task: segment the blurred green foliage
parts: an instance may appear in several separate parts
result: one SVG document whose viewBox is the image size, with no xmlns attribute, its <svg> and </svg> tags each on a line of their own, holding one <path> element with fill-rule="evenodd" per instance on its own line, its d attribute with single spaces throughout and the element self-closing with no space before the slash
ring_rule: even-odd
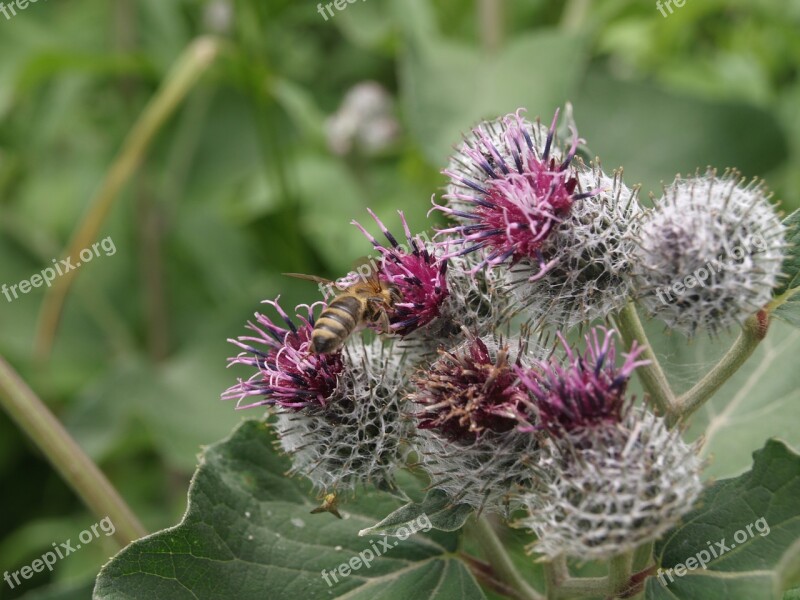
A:
<svg viewBox="0 0 800 600">
<path fill-rule="evenodd" d="M 61 253 L 133 122 L 183 49 L 197 36 L 208 32 L 226 38 L 224 54 L 161 133 L 133 181 L 119 197 L 102 233 L 113 238 L 118 252 L 81 267 L 49 362 L 36 362 L 31 351 L 44 289 L 38 288 L 10 303 L 0 296 L 0 349 L 101 466 L 151 531 L 174 523 L 185 508 L 185 492 L 200 446 L 224 437 L 241 416 L 217 397 L 240 373 L 226 371 L 227 337 L 237 336 L 260 300 L 281 295 L 285 307 L 318 299 L 313 285 L 280 276 L 288 270 L 337 277 L 371 248 L 348 221 L 368 222 L 368 206 L 396 230 L 398 208 L 406 212 L 413 230 L 426 229 L 430 197 L 444 184 L 439 172 L 459 134 L 479 120 L 523 107 L 547 120 L 555 108 L 571 100 L 581 135 L 607 168 L 625 165 L 627 181 L 656 191 L 661 181 L 709 164 L 767 178 L 787 210 L 800 206 L 800 2 L 794 0 L 710 0 L 691 2 L 664 19 L 650 0 L 571 0 L 565 4 L 538 0 L 482 0 L 504 13 L 503 44 L 489 51 L 474 2 L 466 0 L 372 0 L 352 5 L 325 22 L 313 3 L 284 0 L 111 0 L 61 0 L 34 4 L 0 26 L 0 281 L 11 285 L 40 271 Z M 0 467 L 5 489 L 0 527 L 0 568 L 13 571 L 94 521 L 5 415 L 0 415 Z M 381 153 L 334 154 L 326 139 L 326 121 L 352 86 L 365 80 L 380 82 L 395 100 L 401 135 Z M 12 598 L 53 583 L 53 598 L 85 597 L 85 586 L 113 550 L 98 543 L 12 591 L 0 584 L 0 598 Z"/>
</svg>

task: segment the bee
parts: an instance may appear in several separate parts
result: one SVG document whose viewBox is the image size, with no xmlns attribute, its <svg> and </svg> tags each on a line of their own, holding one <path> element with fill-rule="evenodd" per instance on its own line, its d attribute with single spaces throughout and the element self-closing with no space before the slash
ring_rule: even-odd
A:
<svg viewBox="0 0 800 600">
<path fill-rule="evenodd" d="M 338 510 L 338 499 L 335 493 L 331 493 L 324 496 L 323 500 L 320 506 L 317 507 L 310 511 L 310 514 L 318 514 L 324 512 L 332 513 L 336 518 L 342 519 L 342 517 Z"/>
<path fill-rule="evenodd" d="M 321 313 L 315 324 L 311 337 L 311 351 L 316 354 L 325 354 L 337 352 L 353 332 L 366 325 L 380 323 L 382 332 L 390 333 L 390 325 L 387 312 L 400 300 L 396 286 L 379 279 L 374 271 L 368 279 L 362 278 L 339 293 Z M 322 277 L 293 273 L 285 273 L 285 275 L 328 285 L 335 283 Z"/>
</svg>

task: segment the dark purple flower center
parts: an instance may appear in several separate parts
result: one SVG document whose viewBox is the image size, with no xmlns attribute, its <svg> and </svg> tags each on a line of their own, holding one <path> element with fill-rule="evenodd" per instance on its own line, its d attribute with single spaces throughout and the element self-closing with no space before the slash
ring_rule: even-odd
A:
<svg viewBox="0 0 800 600">
<path fill-rule="evenodd" d="M 428 371 L 421 374 L 415 380 L 418 390 L 411 399 L 423 408 L 417 415 L 419 427 L 425 429 L 437 429 L 451 440 L 474 441 L 483 431 L 505 432 L 519 426 L 528 424 L 526 410 L 529 405 L 527 396 L 508 360 L 507 347 L 498 351 L 496 359 L 492 360 L 486 345 L 477 337 L 468 347 L 454 352 L 441 351 L 441 356 Z"/>
<path fill-rule="evenodd" d="M 587 348 L 583 355 L 577 354 L 569 347 L 565 339 L 559 334 L 562 344 L 566 351 L 566 358 L 563 362 L 553 358 L 548 361 L 540 361 L 530 369 L 515 369 L 521 382 L 530 393 L 540 422 L 537 427 L 544 429 L 557 436 L 580 429 L 621 422 L 632 404 L 632 399 L 626 398 L 627 384 L 634 369 L 649 362 L 635 360 L 642 350 L 633 345 L 621 368 L 615 364 L 616 352 L 613 337 L 614 331 L 605 330 L 605 338 L 601 341 L 598 335 L 598 329 L 594 329 L 586 338 Z"/>
<path fill-rule="evenodd" d="M 337 389 L 339 375 L 344 368 L 341 353 L 325 354 L 316 354 L 310 351 L 311 333 L 314 327 L 313 306 L 305 307 L 308 316 L 300 316 L 302 324 L 298 327 L 281 308 L 277 302 L 270 301 L 287 327 L 276 324 L 264 314 L 256 314 L 256 324 L 249 323 L 247 327 L 257 335 L 243 336 L 235 340 L 229 340 L 244 351 L 236 357 L 229 359 L 229 364 L 240 364 L 256 367 L 257 371 L 247 380 L 241 380 L 222 395 L 223 399 L 236 399 L 240 403 L 236 408 L 247 408 L 266 405 L 298 410 L 308 407 L 323 406 Z M 241 405 L 242 400 L 258 397 L 256 401 Z"/>
</svg>

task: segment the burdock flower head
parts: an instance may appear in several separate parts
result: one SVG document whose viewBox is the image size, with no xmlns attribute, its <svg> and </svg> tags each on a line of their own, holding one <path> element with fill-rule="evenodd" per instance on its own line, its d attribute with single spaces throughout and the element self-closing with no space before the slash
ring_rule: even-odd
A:
<svg viewBox="0 0 800 600">
<path fill-rule="evenodd" d="M 373 212 L 369 210 L 370 214 L 376 222 L 389 243 L 389 247 L 383 246 L 356 221 L 352 222 L 367 238 L 381 255 L 378 273 L 380 280 L 391 285 L 399 299 L 387 312 L 392 332 L 404 336 L 427 325 L 440 314 L 441 307 L 448 295 L 447 280 L 446 276 L 448 264 L 447 259 L 438 255 L 425 244 L 425 240 L 420 236 L 412 236 L 403 213 L 399 212 L 403 227 L 407 244 L 400 244 Z"/>
<path fill-rule="evenodd" d="M 540 464 L 549 474 L 546 485 L 522 497 L 529 514 L 518 521 L 517 526 L 530 529 L 539 539 L 528 547 L 530 551 L 552 557 L 563 555 L 585 559 L 604 559 L 632 550 L 644 543 L 657 539 L 676 524 L 691 508 L 702 489 L 699 473 L 701 466 L 696 444 L 685 444 L 677 430 L 669 430 L 662 419 L 638 407 L 630 410 L 621 423 L 583 429 L 555 443 L 547 444 Z"/>
<path fill-rule="evenodd" d="M 679 178 L 664 190 L 664 195 L 645 219 L 641 227 L 636 274 L 639 300 L 652 315 L 662 320 L 670 327 L 691 336 L 699 330 L 715 334 L 720 330 L 742 322 L 760 309 L 769 301 L 781 275 L 783 262 L 786 256 L 785 229 L 778 217 L 763 183 L 756 181 L 747 182 L 735 171 L 726 172 L 721 176 L 711 169 L 704 174 L 685 179 Z"/>
<path fill-rule="evenodd" d="M 573 204 L 570 214 L 558 226 L 542 247 L 543 260 L 552 266 L 546 273 L 537 277 L 540 266 L 523 261 L 514 266 L 507 275 L 510 288 L 533 322 L 551 325 L 556 328 L 568 330 L 577 325 L 591 322 L 619 310 L 627 304 L 633 293 L 633 287 L 639 225 L 643 211 L 638 200 L 638 188 L 629 188 L 623 182 L 621 169 L 607 176 L 597 162 L 587 167 L 581 161 L 577 168 L 580 190 L 596 192 Z"/>
<path fill-rule="evenodd" d="M 312 406 L 324 406 L 336 390 L 343 365 L 340 353 L 317 355 L 310 352 L 311 334 L 314 327 L 314 310 L 316 305 L 299 305 L 297 309 L 300 325 L 296 325 L 276 300 L 263 302 L 274 308 L 286 326 L 277 324 L 267 316 L 259 313 L 255 313 L 255 323 L 249 321 L 247 327 L 255 334 L 227 340 L 243 350 L 238 356 L 229 359 L 229 365 L 240 364 L 255 367 L 256 371 L 248 380 L 241 380 L 223 393 L 222 399 L 237 399 L 237 408 L 242 409 L 265 405 L 297 410 Z"/>
<path fill-rule="evenodd" d="M 625 395 L 628 382 L 635 369 L 649 362 L 636 359 L 643 349 L 634 344 L 621 366 L 616 365 L 615 331 L 596 328 L 585 336 L 586 349 L 583 355 L 571 348 L 562 334 L 558 334 L 566 356 L 564 363 L 553 357 L 548 361 L 539 361 L 532 369 L 516 368 L 520 381 L 530 393 L 542 428 L 557 436 L 583 428 L 618 423 L 622 421 L 630 407 L 630 402 Z"/>
<path fill-rule="evenodd" d="M 325 405 L 309 407 L 301 411 L 279 411 L 275 427 L 280 439 L 281 448 L 292 458 L 291 473 L 301 475 L 309 479 L 321 494 L 352 491 L 360 485 L 373 484 L 384 490 L 394 490 L 394 471 L 405 463 L 413 428 L 406 406 L 406 371 L 402 353 L 397 352 L 391 343 L 385 344 L 379 339 L 368 342 L 359 337 L 349 340 L 341 352 L 342 368 L 337 389 Z"/>
<path fill-rule="evenodd" d="M 669 431 L 663 420 L 642 408 L 633 408 L 625 395 L 626 385 L 633 371 L 646 362 L 637 360 L 639 352 L 635 347 L 625 356 L 622 366 L 617 366 L 612 332 L 606 330 L 601 337 L 595 329 L 586 337 L 587 351 L 582 355 L 569 348 L 562 338 L 567 357 L 564 362 L 539 363 L 530 370 L 518 370 L 521 380 L 530 392 L 543 428 L 551 435 L 543 444 L 540 465 L 546 475 L 540 487 L 521 498 L 529 514 L 518 522 L 518 526 L 530 529 L 538 538 L 529 550 L 552 557 L 562 555 L 586 558 L 607 558 L 635 548 L 641 544 L 658 538 L 689 510 L 702 488 L 699 476 L 700 462 L 695 453 L 696 448 L 683 442 L 678 431 Z"/>
<path fill-rule="evenodd" d="M 431 478 L 431 488 L 443 490 L 454 504 L 467 504 L 476 509 L 507 514 L 515 508 L 519 492 L 531 489 L 537 478 L 535 467 L 538 444 L 536 437 L 522 430 L 531 426 L 527 412 L 528 399 L 513 370 L 513 365 L 521 363 L 526 344 L 518 342 L 515 350 L 490 337 L 471 339 L 450 351 L 441 351 L 441 356 L 426 370 L 419 372 L 414 382 L 417 389 L 409 398 L 420 407 L 416 414 L 418 430 L 414 440 L 424 469 Z"/>
<path fill-rule="evenodd" d="M 448 273 L 448 286 L 450 295 L 442 310 L 442 317 L 450 323 L 451 330 L 462 332 L 464 328 L 481 336 L 490 335 L 497 331 L 508 334 L 511 320 L 520 311 L 520 305 L 506 281 L 505 274 L 496 269 L 485 269 L 475 272 L 474 268 L 482 259 L 474 253 L 451 258 Z"/>
<path fill-rule="evenodd" d="M 557 161 L 555 132 L 558 115 L 557 111 L 550 128 L 543 137 L 541 124 L 534 125 L 523 119 L 519 111 L 498 121 L 483 124 L 474 129 L 445 173 L 452 180 L 446 196 L 447 205 L 433 207 L 456 219 L 457 225 L 439 232 L 453 238 L 461 254 L 482 249 L 485 257 L 475 270 L 502 264 L 509 260 L 514 263 L 527 259 L 539 264 L 543 274 L 549 266 L 544 263 L 540 250 L 544 242 L 560 222 L 568 215 L 574 201 L 585 194 L 576 193 L 578 181 L 570 165 L 580 141 L 574 129 L 572 147 Z"/>
<path fill-rule="evenodd" d="M 479 338 L 475 338 L 453 351 L 440 350 L 440 358 L 414 380 L 418 391 L 410 398 L 422 407 L 417 415 L 420 429 L 436 429 L 450 439 L 474 441 L 485 431 L 504 432 L 528 423 L 526 412 L 529 404 L 527 395 L 519 384 L 509 359 L 508 347 L 498 348 L 492 357 L 485 342 Z"/>
</svg>

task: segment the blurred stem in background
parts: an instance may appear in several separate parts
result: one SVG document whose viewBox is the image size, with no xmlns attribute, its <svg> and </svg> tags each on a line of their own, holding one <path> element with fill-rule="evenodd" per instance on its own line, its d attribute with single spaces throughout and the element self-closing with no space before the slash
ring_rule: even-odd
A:
<svg viewBox="0 0 800 600">
<path fill-rule="evenodd" d="M 159 362 L 165 359 L 169 350 L 169 323 L 164 281 L 164 274 L 162 250 L 163 224 L 163 208 L 156 199 L 147 163 L 139 168 L 140 176 L 134 183 L 134 190 L 139 253 L 139 267 L 145 315 L 147 347 L 153 362 Z M 116 50 L 123 56 L 134 55 L 138 48 L 139 28 L 138 12 L 134 0 L 115 0 L 113 18 Z M 141 85 L 139 78 L 131 75 L 122 75 L 118 84 L 131 120 L 135 119 Z"/>
<path fill-rule="evenodd" d="M 207 36 L 195 39 L 178 59 L 158 91 L 148 104 L 131 130 L 120 151 L 91 202 L 83 219 L 74 232 L 65 254 L 77 264 L 80 251 L 94 242 L 116 198 L 140 165 L 156 135 L 200 78 L 214 61 L 220 50 L 220 40 Z M 35 343 L 35 355 L 41 361 L 46 360 L 50 355 L 67 296 L 78 269 L 73 269 L 58 278 L 53 286 L 47 290 L 40 313 Z"/>
<path fill-rule="evenodd" d="M 505 30 L 504 25 L 505 11 L 504 0 L 477 0 L 478 4 L 478 15 L 480 36 L 483 47 L 489 52 L 495 52 L 502 46 Z"/>
<path fill-rule="evenodd" d="M 582 27 L 589 9 L 591 0 L 568 0 L 561 18 L 561 28 L 565 31 L 574 33 L 579 31 Z"/>
<path fill-rule="evenodd" d="M 89 458 L 37 396 L 4 359 L 0 356 L 0 403 L 16 423 L 36 444 L 54 467 L 98 519 L 109 517 L 115 528 L 113 536 L 121 548 L 134 540 L 143 537 L 147 532 L 115 489 L 93 461 Z"/>
<path fill-rule="evenodd" d="M 105 335 L 113 352 L 120 355 L 131 355 L 135 353 L 136 343 L 119 309 L 95 283 L 89 280 L 85 286 L 76 290 L 76 294 L 87 310 L 87 314 Z M 44 264 L 62 249 L 56 239 L 42 232 L 37 236 L 30 234 L 29 226 L 18 220 L 13 213 L 3 213 L 0 219 L 0 231 L 11 239 L 37 260 Z"/>
</svg>

